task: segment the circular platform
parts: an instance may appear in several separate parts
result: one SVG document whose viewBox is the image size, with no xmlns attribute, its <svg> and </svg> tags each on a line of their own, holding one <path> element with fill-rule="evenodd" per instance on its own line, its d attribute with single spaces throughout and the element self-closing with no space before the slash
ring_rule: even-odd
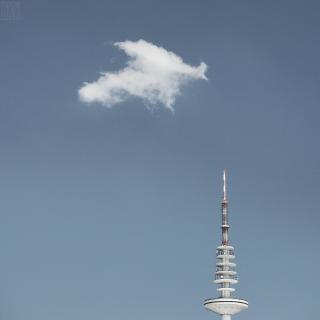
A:
<svg viewBox="0 0 320 320">
<path fill-rule="evenodd" d="M 215 299 L 209 299 L 205 300 L 204 305 L 205 308 L 218 314 L 223 315 L 233 315 L 243 310 L 248 308 L 248 303 L 246 300 L 230 298 L 217 298 Z"/>
</svg>

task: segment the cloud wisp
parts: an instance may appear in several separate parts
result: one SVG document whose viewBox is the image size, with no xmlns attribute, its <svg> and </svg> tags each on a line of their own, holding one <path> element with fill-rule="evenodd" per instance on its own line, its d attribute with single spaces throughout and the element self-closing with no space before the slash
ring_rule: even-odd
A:
<svg viewBox="0 0 320 320">
<path fill-rule="evenodd" d="M 125 52 L 129 58 L 126 66 L 121 70 L 114 72 L 103 72 L 97 80 L 92 82 L 85 82 L 78 91 L 80 100 L 87 103 L 100 103 L 108 107 L 116 105 L 126 100 L 130 97 L 136 97 L 142 99 L 147 106 L 162 105 L 172 111 L 177 96 L 181 93 L 181 89 L 183 85 L 193 80 L 207 79 L 205 73 L 207 69 L 207 65 L 202 61 L 199 66 L 194 67 L 183 62 L 182 58 L 172 52 L 141 39 L 137 41 L 126 41 L 114 43 L 114 46 Z"/>
</svg>

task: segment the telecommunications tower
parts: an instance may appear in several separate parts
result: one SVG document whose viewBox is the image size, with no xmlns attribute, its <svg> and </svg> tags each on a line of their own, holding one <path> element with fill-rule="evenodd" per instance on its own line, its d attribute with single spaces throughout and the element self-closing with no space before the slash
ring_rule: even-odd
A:
<svg viewBox="0 0 320 320">
<path fill-rule="evenodd" d="M 232 297 L 232 293 L 236 290 L 231 286 L 238 283 L 236 273 L 236 264 L 233 262 L 235 257 L 234 253 L 234 249 L 229 243 L 228 206 L 226 184 L 226 174 L 224 170 L 223 175 L 223 195 L 221 204 L 222 222 L 221 228 L 222 230 L 222 241 L 221 245 L 217 247 L 216 256 L 216 269 L 214 282 L 219 286 L 217 290 L 221 295 L 217 298 L 205 300 L 204 307 L 209 310 L 221 315 L 222 320 L 231 320 L 231 316 L 243 310 L 248 308 L 248 302 L 245 300 Z"/>
</svg>

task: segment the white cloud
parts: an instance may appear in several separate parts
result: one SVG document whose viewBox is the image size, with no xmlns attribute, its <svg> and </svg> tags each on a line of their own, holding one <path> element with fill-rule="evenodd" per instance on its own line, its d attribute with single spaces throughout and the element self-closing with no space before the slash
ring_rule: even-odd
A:
<svg viewBox="0 0 320 320">
<path fill-rule="evenodd" d="M 141 98 L 148 105 L 155 105 L 160 104 L 173 111 L 173 107 L 176 98 L 181 92 L 181 86 L 191 80 L 206 79 L 205 73 L 207 69 L 207 65 L 202 62 L 199 66 L 194 67 L 183 62 L 182 58 L 174 53 L 143 40 L 139 40 L 135 42 L 131 41 L 118 42 L 113 45 L 124 51 L 129 57 L 126 67 L 116 72 L 105 72 L 94 82 L 85 82 L 78 92 L 81 101 L 89 103 L 97 102 L 109 107 L 122 102 L 131 96 Z"/>
</svg>

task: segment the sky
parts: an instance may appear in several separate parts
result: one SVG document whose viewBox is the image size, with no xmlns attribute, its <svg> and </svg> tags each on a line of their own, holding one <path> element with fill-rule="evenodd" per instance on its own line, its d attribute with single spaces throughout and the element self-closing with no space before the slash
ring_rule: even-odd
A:
<svg viewBox="0 0 320 320">
<path fill-rule="evenodd" d="M 235 296 L 249 300 L 249 309 L 237 315 L 236 319 L 307 319 L 316 317 L 319 281 L 317 277 L 320 212 L 319 88 L 320 70 L 319 59 L 320 5 L 318 1 L 281 0 L 277 1 L 166 1 L 139 0 L 133 1 L 66 1 L 22 0 L 17 2 L 20 9 L 13 19 L 0 19 L 0 320 L 58 320 L 113 319 L 168 320 L 219 319 L 203 308 L 203 299 L 217 297 L 213 278 L 216 246 L 220 243 L 220 206 L 223 168 L 227 170 L 230 214 L 230 241 L 235 248 L 239 281 Z M 127 94 L 118 104 L 82 101 L 78 91 L 88 83 L 93 83 L 105 73 L 116 74 L 131 66 L 128 54 L 113 44 L 128 41 L 135 43 L 140 39 L 157 47 L 172 52 L 191 68 L 197 68 L 204 62 L 208 70 L 201 69 L 206 78 L 192 79 L 179 85 L 173 100 L 158 99 L 149 101 L 144 95 Z"/>
</svg>

